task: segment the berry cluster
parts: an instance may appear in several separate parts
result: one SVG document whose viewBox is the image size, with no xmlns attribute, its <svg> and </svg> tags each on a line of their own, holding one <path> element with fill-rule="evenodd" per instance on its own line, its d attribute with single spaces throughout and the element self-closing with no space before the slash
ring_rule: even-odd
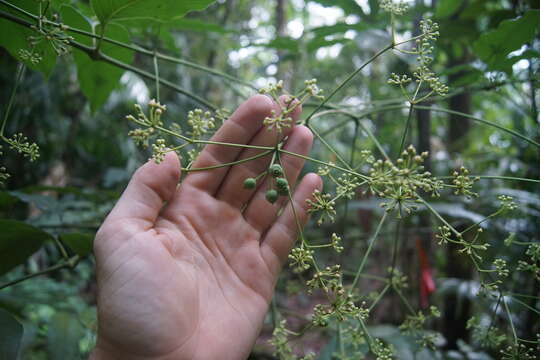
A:
<svg viewBox="0 0 540 360">
<path fill-rule="evenodd" d="M 275 163 L 266 170 L 254 178 L 250 177 L 245 179 L 242 186 L 246 189 L 253 189 L 257 186 L 257 181 L 266 175 L 269 175 L 272 180 L 270 183 L 270 188 L 266 192 L 265 196 L 267 201 L 273 204 L 277 201 L 280 196 L 288 196 L 290 191 L 288 182 L 284 175 L 281 165 Z"/>
</svg>

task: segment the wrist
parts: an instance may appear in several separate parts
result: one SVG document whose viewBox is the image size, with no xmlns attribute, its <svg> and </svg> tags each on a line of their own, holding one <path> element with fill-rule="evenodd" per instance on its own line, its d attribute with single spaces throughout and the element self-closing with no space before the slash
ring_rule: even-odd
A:
<svg viewBox="0 0 540 360">
<path fill-rule="evenodd" d="M 145 355 L 135 354 L 131 352 L 119 349 L 104 343 L 102 341 L 98 340 L 95 347 L 89 356 L 88 360 L 127 360 L 125 359 L 134 360 L 176 360 L 186 358 L 182 356 L 180 358 L 179 355 L 176 351 L 172 353 L 161 355 Z"/>
<path fill-rule="evenodd" d="M 115 360 L 130 359 L 151 360 L 150 358 L 146 358 L 138 357 L 133 354 L 125 354 L 121 351 L 119 351 L 109 346 L 104 345 L 99 339 L 95 347 L 90 355 L 88 360 Z"/>
<path fill-rule="evenodd" d="M 112 360 L 117 358 L 97 347 L 95 347 L 91 353 L 88 360 Z"/>
</svg>

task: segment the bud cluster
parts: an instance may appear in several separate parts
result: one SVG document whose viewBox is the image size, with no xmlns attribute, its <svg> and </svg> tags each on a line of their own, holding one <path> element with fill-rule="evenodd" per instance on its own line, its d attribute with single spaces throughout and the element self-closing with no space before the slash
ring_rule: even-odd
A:
<svg viewBox="0 0 540 360">
<path fill-rule="evenodd" d="M 440 196 L 439 192 L 443 185 L 441 181 L 436 179 L 430 172 L 424 171 L 423 162 L 428 155 L 427 151 L 417 155 L 416 149 L 411 145 L 404 151 L 394 164 L 388 160 L 376 160 L 369 171 L 370 178 L 368 182 L 370 191 L 375 195 L 391 200 L 380 204 L 388 212 L 398 209 L 398 216 L 401 216 L 403 211 L 408 214 L 417 209 L 416 203 L 419 202 L 417 191 L 422 190 L 436 197 Z"/>
<path fill-rule="evenodd" d="M 28 157 L 30 160 L 32 162 L 38 159 L 40 155 L 39 152 L 39 146 L 35 143 L 28 142 L 28 138 L 21 133 L 16 133 L 11 138 L 3 137 L 2 135 L 2 139 L 9 145 L 10 149 L 12 149 L 23 155 L 24 157 Z"/>
</svg>

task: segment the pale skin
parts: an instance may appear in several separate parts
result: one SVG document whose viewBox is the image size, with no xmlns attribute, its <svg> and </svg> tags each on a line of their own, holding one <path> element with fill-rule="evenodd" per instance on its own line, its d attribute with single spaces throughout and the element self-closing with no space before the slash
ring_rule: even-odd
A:
<svg viewBox="0 0 540 360">
<path fill-rule="evenodd" d="M 276 280 L 299 231 L 291 202 L 284 196 L 273 205 L 265 200 L 266 182 L 253 190 L 242 189 L 244 178 L 255 176 L 268 167 L 270 156 L 230 167 L 189 173 L 180 184 L 180 163 L 175 153 L 169 153 L 160 165 L 149 162 L 137 170 L 120 199 L 99 230 L 94 244 L 97 266 L 98 292 L 98 341 L 90 359 L 96 360 L 115 359 L 205 360 L 220 359 L 234 360 L 247 358 L 257 338 L 272 297 Z M 211 140 L 230 143 L 275 146 L 277 136 L 287 137 L 284 149 L 307 156 L 312 145 L 312 133 L 304 126 L 293 126 L 280 135 L 264 128 L 262 120 L 280 107 L 268 97 L 257 95 L 244 102 L 215 134 Z M 304 226 L 308 219 L 306 199 L 323 185 L 317 174 L 308 174 L 294 186 L 303 164 L 302 158 L 292 156 L 281 156 L 282 166 L 294 191 L 292 201 L 299 225 Z M 222 164 L 252 156 L 263 151 L 218 145 L 207 145 L 192 167 L 197 168 Z M 298 106 L 293 115 L 296 119 L 301 111 Z"/>
</svg>

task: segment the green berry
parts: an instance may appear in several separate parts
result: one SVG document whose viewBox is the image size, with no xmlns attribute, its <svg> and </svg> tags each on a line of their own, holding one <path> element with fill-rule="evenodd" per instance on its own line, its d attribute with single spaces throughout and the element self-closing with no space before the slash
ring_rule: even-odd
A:
<svg viewBox="0 0 540 360">
<path fill-rule="evenodd" d="M 288 183 L 286 179 L 281 177 L 276 179 L 276 185 L 278 193 L 280 196 L 284 196 L 288 195 L 289 191 L 289 188 Z"/>
<path fill-rule="evenodd" d="M 276 179 L 276 185 L 278 189 L 286 189 L 288 187 L 288 183 L 286 179 L 281 177 L 280 177 Z"/>
<path fill-rule="evenodd" d="M 272 204 L 276 202 L 278 198 L 278 193 L 276 190 L 272 189 L 266 192 L 266 198 L 268 202 L 272 203 Z"/>
<path fill-rule="evenodd" d="M 269 168 L 270 172 L 273 177 L 279 177 L 283 175 L 283 171 L 281 166 L 278 164 L 274 164 Z"/>
<path fill-rule="evenodd" d="M 278 190 L 278 194 L 281 196 L 287 196 L 289 192 L 288 186 L 284 188 L 279 188 Z"/>
<path fill-rule="evenodd" d="M 244 180 L 243 187 L 246 189 L 251 189 L 255 188 L 256 184 L 256 180 L 253 178 L 247 178 Z"/>
</svg>

